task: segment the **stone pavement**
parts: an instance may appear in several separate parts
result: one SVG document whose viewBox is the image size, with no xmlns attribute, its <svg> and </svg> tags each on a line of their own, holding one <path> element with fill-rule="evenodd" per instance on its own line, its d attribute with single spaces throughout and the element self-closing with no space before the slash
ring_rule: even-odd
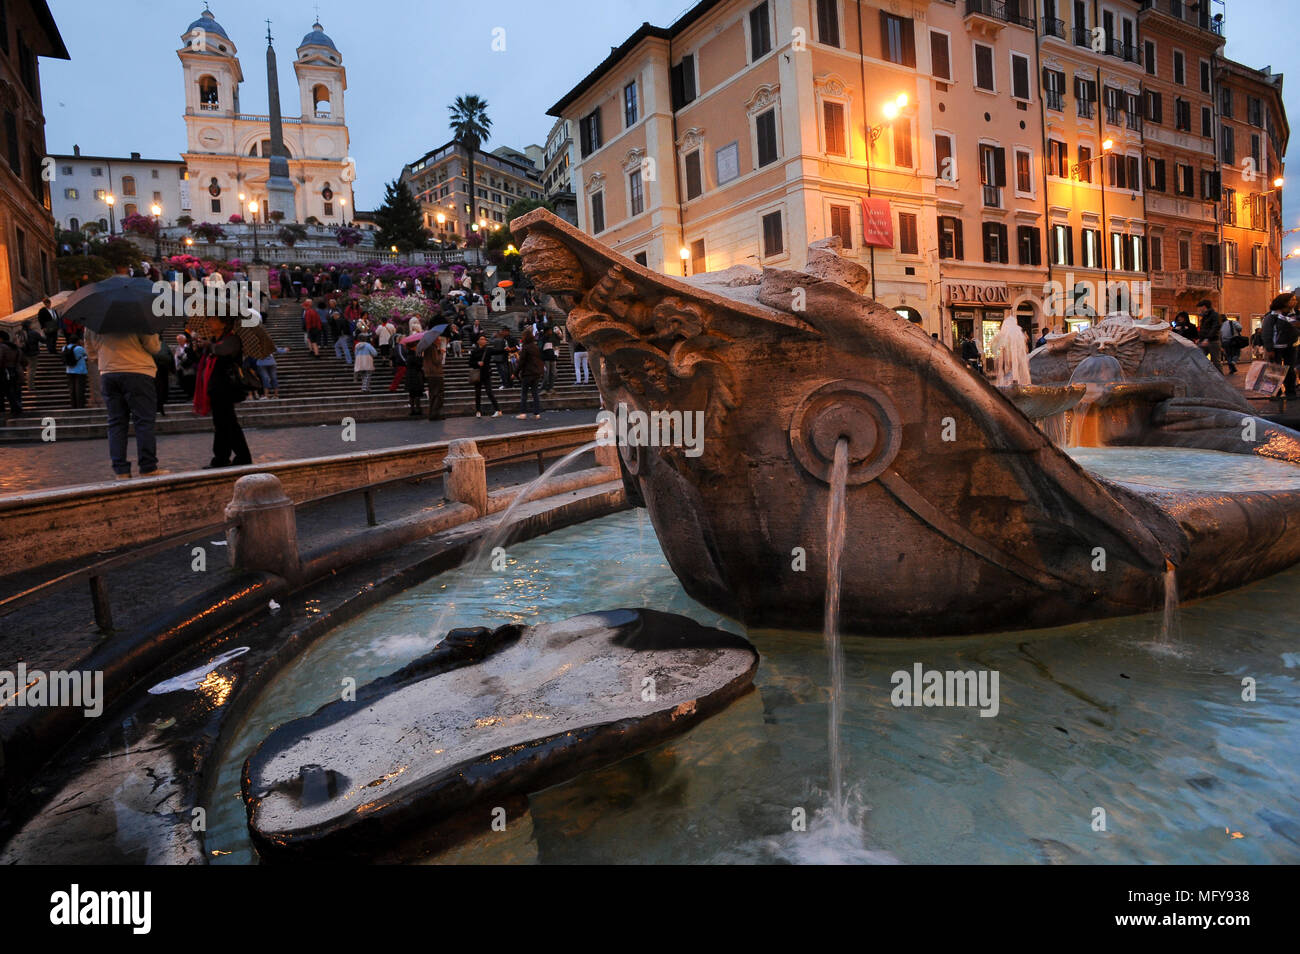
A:
<svg viewBox="0 0 1300 954">
<path fill-rule="evenodd" d="M 485 436 L 595 422 L 596 410 L 546 411 L 540 420 L 517 420 L 513 414 L 504 412 L 501 418 L 457 417 L 434 423 L 422 418 L 355 423 L 355 441 L 344 442 L 342 424 L 245 430 L 255 463 L 322 457 L 468 437 Z M 86 439 L 0 447 L 0 495 L 78 485 L 112 479 L 106 439 Z M 211 458 L 211 432 L 158 435 L 159 467 L 175 473 L 203 468 Z M 134 461 L 134 438 L 130 440 L 128 457 Z"/>
</svg>

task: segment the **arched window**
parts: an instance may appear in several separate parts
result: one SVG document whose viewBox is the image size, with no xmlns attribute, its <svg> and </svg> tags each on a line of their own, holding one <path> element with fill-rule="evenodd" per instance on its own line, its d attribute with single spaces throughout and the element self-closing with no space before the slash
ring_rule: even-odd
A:
<svg viewBox="0 0 1300 954">
<path fill-rule="evenodd" d="M 69 230 L 75 232 L 79 230 L 79 226 L 80 224 L 77 218 L 74 217 L 69 219 Z"/>
<path fill-rule="evenodd" d="M 212 75 L 204 75 L 198 79 L 200 108 L 213 110 L 217 108 L 219 103 L 218 83 Z"/>
<path fill-rule="evenodd" d="M 98 223 L 102 231 L 108 230 L 109 226 L 108 218 L 101 218 Z"/>
<path fill-rule="evenodd" d="M 136 196 L 136 189 L 135 178 L 132 176 L 123 176 L 122 181 L 122 194 L 125 196 Z"/>
<path fill-rule="evenodd" d="M 331 115 L 331 102 L 329 89 L 323 84 L 318 84 L 313 87 L 312 96 L 316 118 L 323 118 L 328 119 Z"/>
<path fill-rule="evenodd" d="M 272 145 L 270 139 L 264 139 L 259 142 L 255 142 L 249 149 L 248 155 L 254 157 L 270 158 L 272 154 Z M 291 158 L 291 154 L 286 144 L 285 149 L 286 155 Z"/>
<path fill-rule="evenodd" d="M 899 316 L 904 318 L 913 323 L 922 324 L 922 317 L 918 310 L 906 305 L 895 306 L 894 310 Z"/>
</svg>

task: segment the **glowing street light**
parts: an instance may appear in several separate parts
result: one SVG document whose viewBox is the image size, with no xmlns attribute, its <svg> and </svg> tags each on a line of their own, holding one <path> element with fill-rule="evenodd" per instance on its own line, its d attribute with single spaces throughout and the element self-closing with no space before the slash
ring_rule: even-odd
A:
<svg viewBox="0 0 1300 954">
<path fill-rule="evenodd" d="M 682 265 L 682 274 L 684 278 L 687 274 L 687 262 L 690 257 L 690 250 L 685 246 L 679 247 L 679 255 Z"/>
<path fill-rule="evenodd" d="M 909 99 L 905 93 L 900 93 L 894 100 L 886 102 L 882 107 L 882 112 L 887 120 L 892 120 L 897 118 L 902 109 L 906 108 Z"/>
<path fill-rule="evenodd" d="M 160 229 L 159 219 L 162 213 L 162 208 L 158 203 L 154 203 L 151 208 L 155 229 L 155 263 L 160 262 L 161 258 Z"/>
<path fill-rule="evenodd" d="M 109 207 L 110 215 L 110 238 L 115 234 L 115 209 L 116 197 L 110 193 L 105 195 L 104 200 Z"/>
<path fill-rule="evenodd" d="M 257 215 L 258 205 L 257 200 L 253 199 L 248 201 L 248 209 L 253 230 L 254 246 L 254 256 L 253 260 L 255 264 L 261 264 L 257 224 Z"/>
</svg>

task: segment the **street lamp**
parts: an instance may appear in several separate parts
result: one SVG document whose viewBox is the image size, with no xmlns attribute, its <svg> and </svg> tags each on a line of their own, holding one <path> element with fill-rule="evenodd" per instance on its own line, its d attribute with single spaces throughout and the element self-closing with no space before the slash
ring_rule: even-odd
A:
<svg viewBox="0 0 1300 954">
<path fill-rule="evenodd" d="M 109 207 L 110 215 L 110 237 L 113 237 L 115 232 L 115 209 L 116 197 L 110 193 L 105 196 L 104 200 Z"/>
<path fill-rule="evenodd" d="M 258 205 L 256 200 L 250 200 L 247 204 L 253 231 L 254 251 L 253 264 L 261 264 L 259 242 L 256 216 Z"/>
<path fill-rule="evenodd" d="M 1273 188 L 1268 190 L 1256 193 L 1252 193 L 1249 195 L 1260 197 L 1266 196 L 1281 191 L 1285 181 L 1283 177 L 1276 177 L 1272 182 Z"/>
<path fill-rule="evenodd" d="M 439 238 L 440 244 L 445 243 L 445 229 L 446 215 L 439 211 L 436 215 L 436 219 L 439 229 Z"/>
<path fill-rule="evenodd" d="M 1078 181 L 1082 181 L 1082 171 L 1092 163 L 1101 159 L 1111 151 L 1115 145 L 1113 139 L 1108 138 L 1102 142 L 1102 152 L 1096 156 L 1082 162 L 1076 162 L 1072 171 L 1071 177 Z"/>
<path fill-rule="evenodd" d="M 899 116 L 902 109 L 907 107 L 909 100 L 907 94 L 901 92 L 892 100 L 885 102 L 882 106 L 882 113 L 887 121 L 891 122 Z M 868 127 L 867 132 L 872 145 L 879 139 L 885 128 L 883 124 L 877 124 Z"/>
<path fill-rule="evenodd" d="M 159 219 L 162 213 L 162 208 L 158 203 L 154 203 L 151 207 L 151 211 L 154 219 L 155 245 L 155 263 L 161 262 L 160 225 Z"/>
<path fill-rule="evenodd" d="M 682 265 L 682 273 L 683 277 L 687 277 L 687 262 L 690 257 L 690 252 L 688 248 L 682 245 L 679 250 L 679 255 Z"/>
<path fill-rule="evenodd" d="M 347 222 L 346 217 L 346 213 L 347 199 L 343 197 L 340 197 L 341 217 L 341 225 L 346 226 Z"/>
</svg>

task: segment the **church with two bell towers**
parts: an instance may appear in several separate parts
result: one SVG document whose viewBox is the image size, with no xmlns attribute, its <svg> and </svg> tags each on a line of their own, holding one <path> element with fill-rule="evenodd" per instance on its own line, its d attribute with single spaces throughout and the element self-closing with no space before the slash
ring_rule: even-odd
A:
<svg viewBox="0 0 1300 954">
<path fill-rule="evenodd" d="M 182 183 L 182 205 L 196 222 L 226 223 L 234 213 L 259 222 L 274 221 L 305 223 L 311 218 L 323 225 L 344 225 L 354 208 L 352 187 L 356 166 L 350 158 L 344 99 L 347 83 L 341 53 L 317 21 L 298 45 L 294 62 L 301 112 L 299 116 L 282 116 L 270 23 L 267 31 L 268 116 L 241 112 L 240 91 L 243 75 L 235 43 L 208 8 L 184 31 L 178 55 L 182 65 L 185 89 L 186 181 Z"/>
</svg>

